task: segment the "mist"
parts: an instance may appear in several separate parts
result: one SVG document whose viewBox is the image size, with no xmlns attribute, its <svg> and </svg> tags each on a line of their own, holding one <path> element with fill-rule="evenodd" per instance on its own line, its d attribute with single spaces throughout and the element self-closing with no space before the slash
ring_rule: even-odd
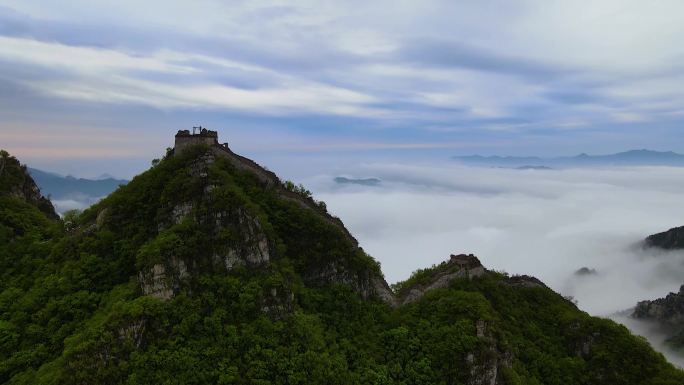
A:
<svg viewBox="0 0 684 385">
<path fill-rule="evenodd" d="M 66 212 L 70 210 L 84 210 L 92 205 L 96 203 L 104 197 L 93 197 L 80 194 L 72 194 L 71 196 L 60 199 L 50 199 L 54 207 L 56 212 L 61 216 Z"/>
<path fill-rule="evenodd" d="M 305 181 L 317 198 L 326 201 L 329 211 L 341 218 L 367 252 L 379 261 L 389 283 L 407 279 L 413 271 L 446 260 L 451 253 L 475 253 L 487 269 L 536 276 L 557 292 L 574 298 L 580 308 L 593 315 L 612 318 L 624 323 L 636 333 L 647 336 L 653 345 L 675 362 L 677 358 L 663 349 L 664 336 L 652 327 L 626 318 L 623 313 L 641 300 L 663 297 L 684 283 L 684 252 L 668 252 L 642 248 L 640 242 L 648 235 L 684 224 L 684 207 L 681 203 L 684 189 L 684 168 L 657 167 L 545 170 L 525 170 L 467 167 L 453 164 L 427 165 L 388 163 L 368 163 L 310 178 Z M 332 181 L 335 176 L 382 179 L 380 186 L 340 185 Z M 582 267 L 596 270 L 594 274 L 582 275 L 574 274 Z"/>
</svg>

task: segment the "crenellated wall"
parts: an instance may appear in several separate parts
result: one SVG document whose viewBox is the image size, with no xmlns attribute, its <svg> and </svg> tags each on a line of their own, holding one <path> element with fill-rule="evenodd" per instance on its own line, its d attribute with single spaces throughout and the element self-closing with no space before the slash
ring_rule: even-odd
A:
<svg viewBox="0 0 684 385">
<path fill-rule="evenodd" d="M 174 154 L 180 154 L 187 148 L 201 144 L 211 146 L 218 145 L 218 134 L 214 131 L 204 130 L 198 134 L 192 134 L 187 130 L 181 130 L 175 135 Z"/>
</svg>

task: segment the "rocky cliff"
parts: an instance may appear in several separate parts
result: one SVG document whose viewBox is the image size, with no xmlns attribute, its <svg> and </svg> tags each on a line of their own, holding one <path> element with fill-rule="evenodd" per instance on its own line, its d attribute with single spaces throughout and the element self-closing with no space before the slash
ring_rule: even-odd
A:
<svg viewBox="0 0 684 385">
<path fill-rule="evenodd" d="M 684 226 L 670 229 L 664 232 L 659 233 L 648 236 L 644 241 L 644 245 L 647 247 L 656 247 L 664 249 L 679 249 L 684 248 Z"/>
<path fill-rule="evenodd" d="M 36 207 L 46 215 L 49 219 L 59 219 L 50 200 L 42 196 L 40 190 L 33 179 L 29 174 L 25 165 L 21 165 L 19 161 L 4 150 L 0 150 L 0 195 L 4 194 L 8 196 L 16 198 L 28 203 Z"/>
<path fill-rule="evenodd" d="M 450 256 L 449 260 L 431 269 L 420 272 L 420 276 L 408 281 L 398 290 L 396 299 L 395 301 L 397 305 L 405 305 L 416 301 L 423 297 L 429 291 L 448 287 L 455 279 L 469 279 L 481 277 L 486 271 L 477 257 L 472 254 L 459 254 Z"/>
<path fill-rule="evenodd" d="M 684 328 L 684 285 L 682 285 L 677 293 L 670 293 L 663 298 L 650 301 L 642 301 L 638 303 L 633 312 L 633 317 L 640 319 L 644 319 L 657 321 L 671 327 L 680 328 Z"/>
<path fill-rule="evenodd" d="M 141 293 L 167 300 L 184 291 L 191 290 L 198 278 L 207 273 L 228 273 L 239 270 L 270 272 L 274 262 L 291 261 L 306 286 L 317 287 L 339 284 L 351 287 L 364 298 L 377 298 L 393 304 L 393 296 L 376 263 L 367 256 L 339 219 L 332 216 L 309 196 L 287 190 L 275 175 L 252 161 L 236 155 L 223 146 L 202 144 L 185 147 L 145 174 L 135 179 L 85 213 L 91 224 L 82 226 L 94 232 L 117 231 L 136 219 L 136 215 L 129 216 L 129 207 L 123 207 L 118 201 L 119 197 L 134 195 L 153 208 L 147 219 L 146 239 L 134 257 Z M 273 300 L 271 293 L 275 290 L 285 309 L 293 297 L 291 283 L 287 281 L 266 290 L 265 303 Z"/>
<path fill-rule="evenodd" d="M 673 343 L 679 346 L 684 346 L 684 337 L 680 334 L 684 332 L 684 285 L 682 285 L 677 293 L 669 293 L 665 297 L 653 300 L 645 300 L 637 303 L 632 313 L 632 317 L 638 319 L 652 321 L 658 324 L 663 331 L 669 335 Z M 676 227 L 663 232 L 648 236 L 644 241 L 644 247 L 654 247 L 667 250 L 676 250 L 684 248 L 684 227 Z"/>
</svg>

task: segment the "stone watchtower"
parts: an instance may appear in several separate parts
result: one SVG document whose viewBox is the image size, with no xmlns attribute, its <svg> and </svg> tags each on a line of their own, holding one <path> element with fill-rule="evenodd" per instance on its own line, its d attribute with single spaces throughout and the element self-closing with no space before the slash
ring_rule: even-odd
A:
<svg viewBox="0 0 684 385">
<path fill-rule="evenodd" d="M 189 147 L 196 145 L 202 144 L 210 146 L 219 146 L 218 139 L 218 135 L 216 131 L 212 131 L 205 128 L 199 127 L 199 132 L 197 133 L 193 130 L 192 134 L 189 130 L 179 130 L 175 137 L 174 153 L 179 154 Z"/>
</svg>

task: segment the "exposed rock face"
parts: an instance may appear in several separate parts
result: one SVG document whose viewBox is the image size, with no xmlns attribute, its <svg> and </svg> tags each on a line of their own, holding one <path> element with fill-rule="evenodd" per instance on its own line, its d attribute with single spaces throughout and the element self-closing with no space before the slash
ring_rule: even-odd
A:
<svg viewBox="0 0 684 385">
<path fill-rule="evenodd" d="M 652 301 L 642 301 L 638 303 L 633 312 L 632 316 L 639 319 L 655 320 L 667 326 L 676 327 L 684 327 L 684 285 L 682 285 L 678 293 L 670 293 L 664 298 L 657 299 Z"/>
<path fill-rule="evenodd" d="M 667 231 L 655 234 L 649 236 L 645 239 L 644 244 L 647 247 L 656 247 L 664 249 L 680 249 L 684 248 L 684 226 L 670 229 Z"/>
<path fill-rule="evenodd" d="M 193 146 L 202 145 L 207 145 L 212 151 L 200 160 L 200 165 L 213 162 L 214 157 L 221 157 L 227 159 L 236 169 L 249 172 L 255 175 L 265 187 L 275 189 L 281 198 L 296 202 L 304 208 L 316 212 L 323 219 L 342 230 L 346 237 L 356 245 L 358 246 L 358 242 L 345 227 L 339 218 L 334 217 L 316 205 L 314 201 L 309 198 L 305 198 L 298 194 L 283 188 L 281 181 L 276 174 L 264 168 L 252 160 L 235 153 L 228 147 L 227 143 L 221 144 L 218 141 L 218 136 L 216 132 L 208 130 L 196 135 L 192 135 L 186 130 L 180 130 L 176 136 L 175 143 L 174 154 L 179 154 Z M 201 170 L 197 173 L 201 176 Z"/>
<path fill-rule="evenodd" d="M 523 275 L 514 276 L 507 279 L 505 283 L 512 286 L 529 288 L 536 287 L 542 287 L 546 288 L 547 287 L 543 282 L 536 278 L 531 276 Z"/>
<path fill-rule="evenodd" d="M 156 264 L 146 271 L 139 272 L 139 280 L 143 294 L 152 296 L 166 300 L 171 299 L 180 288 L 181 280 L 188 276 L 187 266 L 183 260 L 173 257 L 164 263 Z"/>
<path fill-rule="evenodd" d="M 202 217 L 196 216 L 198 201 L 186 201 L 169 208 L 168 219 L 160 222 L 157 228 L 160 232 L 189 218 L 200 223 L 212 223 L 217 234 L 224 228 L 232 236 L 228 242 L 214 245 L 214 251 L 211 258 L 213 266 L 230 271 L 239 266 L 256 267 L 266 267 L 274 256 L 273 242 L 268 239 L 257 217 L 251 214 L 244 207 L 236 207 L 229 210 L 211 210 Z M 232 152 L 226 144 L 219 144 L 216 132 L 203 129 L 199 134 L 192 134 L 187 131 L 179 131 L 176 137 L 174 154 L 178 155 L 195 146 L 202 145 L 209 147 L 207 152 L 196 159 L 189 167 L 189 177 L 204 180 L 208 179 L 208 167 L 214 163 L 218 157 L 228 160 L 232 166 L 239 170 L 248 172 L 256 176 L 264 188 L 275 192 L 281 199 L 293 202 L 305 209 L 313 211 L 322 219 L 340 229 L 354 247 L 358 247 L 358 243 L 338 218 L 332 216 L 312 199 L 287 189 L 276 175 L 253 161 Z M 394 294 L 380 273 L 376 273 L 370 269 L 358 271 L 345 265 L 344 261 L 333 261 L 313 268 L 303 276 L 308 285 L 326 285 L 334 283 L 348 284 L 365 298 L 377 297 L 391 305 L 395 304 Z M 174 279 L 168 277 L 171 267 L 167 264 L 162 267 L 153 266 L 150 271 L 141 276 L 141 285 L 144 291 L 152 293 L 161 298 L 172 298 Z M 204 189 L 204 195 L 195 199 L 208 203 L 211 208 L 212 191 L 217 187 L 207 183 Z M 189 269 L 193 270 L 193 261 L 185 261 Z"/>
<path fill-rule="evenodd" d="M 220 239 L 219 234 L 223 232 L 230 234 L 230 238 L 212 245 L 213 252 L 207 255 L 198 254 L 191 259 L 184 259 L 178 256 L 162 256 L 163 261 L 139 272 L 139 281 L 142 293 L 166 300 L 173 298 L 182 285 L 182 280 L 204 269 L 230 271 L 239 266 L 257 267 L 268 265 L 272 255 L 271 244 L 264 231 L 258 218 L 250 213 L 246 208 L 238 205 L 225 209 L 213 209 L 205 210 L 200 214 L 197 209 L 201 206 L 211 208 L 214 198 L 213 193 L 216 187 L 208 181 L 209 166 L 216 162 L 213 152 L 207 152 L 194 160 L 188 167 L 188 177 L 203 182 L 202 193 L 192 200 L 174 204 L 167 212 L 166 218 L 161 216 L 156 227 L 160 233 L 172 226 L 180 224 L 187 219 L 206 226 L 215 238 Z"/>
<path fill-rule="evenodd" d="M 575 354 L 579 357 L 589 357 L 591 353 L 593 347 L 596 342 L 596 338 L 600 337 L 599 333 L 586 336 L 578 342 L 576 343 L 575 348 Z"/>
<path fill-rule="evenodd" d="M 135 320 L 133 320 L 127 325 L 119 328 L 119 334 L 118 338 L 121 340 L 127 340 L 131 341 L 133 346 L 137 349 L 141 347 L 143 340 L 147 323 L 145 318 L 142 317 Z"/>
<path fill-rule="evenodd" d="M 219 212 L 215 214 L 216 224 L 218 228 L 229 228 L 239 235 L 238 240 L 225 245 L 216 245 L 217 249 L 214 255 L 214 262 L 225 266 L 226 271 L 230 271 L 237 266 L 248 266 L 253 267 L 262 266 L 268 264 L 271 258 L 271 253 L 268 239 L 262 228 L 258 219 L 249 215 L 243 208 L 237 208 L 233 213 L 225 212 Z"/>
<path fill-rule="evenodd" d="M 638 319 L 655 321 L 672 337 L 684 331 L 684 285 L 682 285 L 677 293 L 670 293 L 663 298 L 638 302 L 632 313 L 632 317 Z M 684 226 L 670 229 L 664 232 L 651 235 L 646 238 L 643 243 L 645 247 L 655 247 L 667 250 L 675 250 L 684 248 Z"/>
<path fill-rule="evenodd" d="M 374 294 L 384 302 L 394 307 L 397 305 L 395 295 L 383 277 L 373 277 L 371 280 L 371 286 Z"/>
<path fill-rule="evenodd" d="M 221 211 L 213 213 L 210 218 L 194 218 L 199 221 L 211 223 L 216 233 L 224 229 L 228 229 L 235 238 L 227 243 L 216 243 L 213 254 L 207 257 L 215 268 L 230 271 L 237 266 L 243 266 L 254 267 L 265 266 L 269 263 L 272 253 L 270 243 L 260 224 L 259 220 L 251 215 L 243 207 L 237 207 L 229 211 Z M 143 293 L 163 299 L 171 299 L 180 288 L 182 279 L 189 275 L 188 270 L 196 271 L 201 256 L 186 261 L 178 257 L 173 256 L 139 273 L 139 281 Z M 190 203 L 175 206 L 172 212 L 172 222 L 179 223 L 187 216 L 193 216 L 195 205 Z"/>
<path fill-rule="evenodd" d="M 174 224 L 178 224 L 182 222 L 184 218 L 188 216 L 191 212 L 193 208 L 193 204 L 190 202 L 186 202 L 177 205 L 173 207 L 172 212 L 172 221 Z"/>
<path fill-rule="evenodd" d="M 393 306 L 395 303 L 394 295 L 384 279 L 370 270 L 366 270 L 356 271 L 344 265 L 337 261 L 333 261 L 329 263 L 315 268 L 304 274 L 303 278 L 309 285 L 316 286 L 325 286 L 333 283 L 349 285 L 365 299 L 376 297 Z"/>
<path fill-rule="evenodd" d="M 511 353 L 506 351 L 500 351 L 497 347 L 497 342 L 490 332 L 486 321 L 479 319 L 476 323 L 476 334 L 479 339 L 487 342 L 488 347 L 477 355 L 470 353 L 466 356 L 466 361 L 469 366 L 470 377 L 467 383 L 469 385 L 501 385 L 505 383 L 501 375 L 501 368 L 511 368 L 513 357 Z"/>
<path fill-rule="evenodd" d="M 252 268 L 267 268 L 274 255 L 274 243 L 269 240 L 258 218 L 245 208 L 238 205 L 225 209 L 212 209 L 213 192 L 217 187 L 209 182 L 209 167 L 220 157 L 228 159 L 235 168 L 252 173 L 261 181 L 266 189 L 272 189 L 283 199 L 295 202 L 305 209 L 316 211 L 321 218 L 341 229 L 354 246 L 358 247 L 357 243 L 338 219 L 327 214 L 311 200 L 283 188 L 276 175 L 248 159 L 235 154 L 224 145 L 219 145 L 214 134 L 195 136 L 183 132 L 176 136 L 176 155 L 197 144 L 210 145 L 208 151 L 194 160 L 188 167 L 188 177 L 204 182 L 203 193 L 189 201 L 177 203 L 168 209 L 166 217 L 162 216 L 158 224 L 159 233 L 188 220 L 209 226 L 216 237 L 220 234 L 229 234 L 227 239 L 212 245 L 213 251 L 208 257 L 212 270 L 221 269 L 228 272 L 240 266 Z M 332 261 L 310 271 L 304 278 L 308 285 L 325 285 L 336 283 L 347 284 L 366 298 L 378 297 L 384 301 L 394 305 L 394 295 L 380 274 L 374 274 L 371 269 L 358 271 L 348 267 L 341 261 Z M 208 268 L 206 263 L 173 257 L 140 272 L 139 279 L 142 292 L 165 300 L 172 298 L 181 286 L 181 280 L 188 274 L 193 275 L 198 265 Z M 288 308 L 292 300 L 283 290 L 276 290 L 277 294 L 266 296 L 263 311 L 277 316 Z M 198 211 L 199 207 L 209 208 Z"/>
<path fill-rule="evenodd" d="M 102 228 L 106 221 L 108 213 L 108 209 L 106 208 L 98 212 L 95 223 L 96 230 Z"/>
<path fill-rule="evenodd" d="M 428 282 L 423 284 L 415 284 L 399 293 L 395 303 L 398 305 L 405 305 L 417 301 L 427 292 L 431 290 L 448 287 L 451 282 L 457 279 L 462 278 L 470 279 L 482 276 L 486 271 L 480 262 L 478 258 L 471 254 L 460 254 L 458 255 L 451 255 L 449 260 L 444 267 L 436 270 Z"/>
<path fill-rule="evenodd" d="M 52 204 L 49 199 L 43 197 L 36 183 L 26 170 L 26 166 L 20 164 L 18 160 L 4 151 L 0 151 L 0 194 L 6 194 L 24 201 L 36 207 L 44 213 L 49 219 L 59 219 Z"/>
<path fill-rule="evenodd" d="M 283 288 L 279 289 L 274 287 L 270 289 L 270 292 L 265 297 L 261 309 L 261 311 L 275 319 L 285 319 L 289 313 L 290 315 L 294 308 L 294 294 L 289 290 Z"/>
<path fill-rule="evenodd" d="M 492 352 L 491 356 L 486 356 L 480 359 L 479 363 L 473 354 L 469 354 L 466 359 L 470 365 L 470 379 L 467 383 L 470 385 L 497 385 L 503 383 L 497 381 L 499 372 L 499 364 L 496 352 Z"/>
</svg>

